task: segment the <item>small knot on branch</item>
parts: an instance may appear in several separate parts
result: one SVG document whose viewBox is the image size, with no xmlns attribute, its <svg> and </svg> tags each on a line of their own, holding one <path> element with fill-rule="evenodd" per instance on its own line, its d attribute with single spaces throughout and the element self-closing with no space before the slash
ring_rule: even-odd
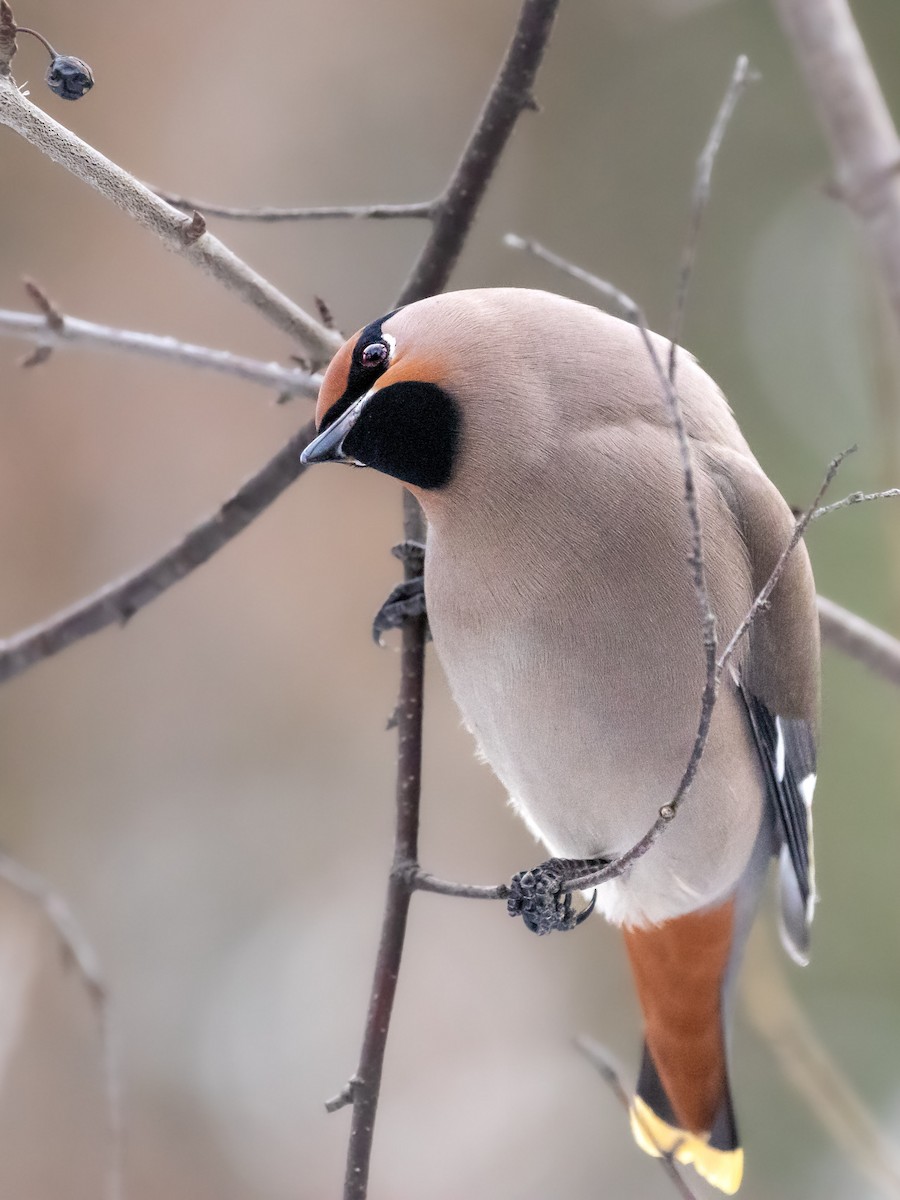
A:
<svg viewBox="0 0 900 1200">
<path fill-rule="evenodd" d="M 35 367 L 41 365 L 49 360 L 53 353 L 53 347 L 45 344 L 36 346 L 33 350 L 19 361 L 19 366 L 26 369 Z"/>
<path fill-rule="evenodd" d="M 410 890 L 415 890 L 417 880 L 420 873 L 419 865 L 416 861 L 410 860 L 402 860 L 395 863 L 391 872 L 392 876 Z"/>
<path fill-rule="evenodd" d="M 191 245 L 197 242 L 207 232 L 207 224 L 205 219 L 198 211 L 194 210 L 190 218 L 186 219 L 181 229 L 181 235 L 185 245 Z"/>
<path fill-rule="evenodd" d="M 354 1102 L 356 1088 L 359 1084 L 359 1080 L 357 1076 L 352 1076 L 338 1094 L 325 1102 L 325 1106 L 326 1112 L 330 1114 L 338 1111 Z"/>
<path fill-rule="evenodd" d="M 26 276 L 23 280 L 23 284 L 28 295 L 45 319 L 49 329 L 55 333 L 60 334 L 64 333 L 64 317 L 58 308 L 38 284 Z"/>
<path fill-rule="evenodd" d="M 336 331 L 336 326 L 332 311 L 326 301 L 321 296 L 315 295 L 314 300 L 319 317 L 323 325 L 330 331 Z"/>
</svg>

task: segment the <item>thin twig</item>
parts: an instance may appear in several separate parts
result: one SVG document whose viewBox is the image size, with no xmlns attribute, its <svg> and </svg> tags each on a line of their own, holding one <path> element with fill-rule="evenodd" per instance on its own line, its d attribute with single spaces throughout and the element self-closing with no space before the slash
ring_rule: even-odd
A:
<svg viewBox="0 0 900 1200">
<path fill-rule="evenodd" d="M 0 124 L 8 126 L 41 152 L 99 191 L 136 221 L 156 234 L 167 247 L 177 252 L 257 309 L 265 318 L 303 344 L 318 365 L 327 362 L 343 341 L 241 260 L 218 239 L 206 231 L 200 216 L 189 218 L 158 197 L 135 178 L 30 102 L 7 75 L 0 74 Z"/>
<path fill-rule="evenodd" d="M 855 445 L 835 457 L 829 465 L 825 476 L 813 503 L 796 522 L 791 538 L 779 557 L 766 583 L 755 599 L 743 620 L 735 630 L 717 664 L 720 673 L 733 655 L 738 645 L 749 630 L 758 613 L 765 607 L 783 571 L 788 559 L 802 538 L 809 524 L 820 507 L 822 499 L 847 456 L 856 450 Z"/>
<path fill-rule="evenodd" d="M 677 348 L 681 342 L 689 288 L 694 271 L 703 219 L 711 194 L 711 178 L 713 169 L 729 124 L 739 101 L 748 83 L 758 78 L 750 69 L 747 55 L 740 55 L 737 60 L 731 78 L 703 150 L 697 162 L 691 205 L 689 230 L 682 252 L 670 338 L 669 365 L 669 378 L 674 383 L 676 370 Z"/>
<path fill-rule="evenodd" d="M 77 346 L 89 349 L 129 354 L 170 361 L 189 368 L 214 371 L 272 389 L 285 396 L 299 395 L 309 398 L 316 398 L 321 379 L 305 371 L 184 342 L 179 339 L 102 325 L 65 315 L 59 328 L 53 328 L 43 316 L 0 309 L 0 335 L 32 342 L 42 352 L 41 361 L 45 361 L 50 351 Z M 33 354 L 22 364 L 35 366 Z"/>
<path fill-rule="evenodd" d="M 583 1034 L 575 1037 L 575 1046 L 597 1071 L 628 1115 L 632 1113 L 632 1098 L 622 1083 L 619 1074 L 611 1062 L 604 1048 L 592 1038 Z M 645 1135 L 658 1152 L 658 1160 L 662 1168 L 683 1200 L 696 1200 L 695 1195 L 685 1182 L 670 1153 L 666 1153 L 659 1145 L 652 1130 L 645 1123 L 641 1126 Z M 640 1113 L 636 1117 L 640 1121 Z"/>
<path fill-rule="evenodd" d="M 398 711 L 397 830 L 392 874 L 389 884 L 359 1068 L 352 1087 L 353 1113 L 343 1200 L 365 1200 L 380 1082 L 412 888 L 409 867 L 415 867 L 419 817 L 424 666 L 425 619 L 418 619 L 404 625 L 401 690 Z M 396 303 L 408 304 L 443 289 L 460 253 L 493 172 L 521 112 L 531 104 L 533 84 L 550 35 L 560 0 L 524 0 L 512 41 L 468 143 L 435 210 L 431 233 Z M 404 533 L 407 541 L 424 541 L 425 521 L 415 500 L 407 493 L 404 499 Z M 406 558 L 406 577 L 412 575 L 412 559 Z"/>
<path fill-rule="evenodd" d="M 810 518 L 811 522 L 817 520 L 823 516 L 839 510 L 863 503 L 894 498 L 900 498 L 900 488 L 891 488 L 872 493 L 866 493 L 858 491 L 850 494 L 841 500 L 818 509 Z"/>
<path fill-rule="evenodd" d="M 817 600 L 821 632 L 823 642 L 864 665 L 874 673 L 895 686 L 900 687 L 900 640 L 831 600 L 819 594 Z"/>
<path fill-rule="evenodd" d="M 620 876 L 649 851 L 676 816 L 693 783 L 705 749 L 723 670 L 760 610 L 764 606 L 781 576 L 789 556 L 798 544 L 847 452 L 833 461 L 813 504 L 795 524 L 793 534 L 771 574 L 722 654 L 718 658 L 714 618 L 706 588 L 700 522 L 690 461 L 690 449 L 676 392 L 656 350 L 640 306 L 618 288 L 557 256 L 536 242 L 524 240 L 516 235 L 506 235 L 506 245 L 529 252 L 619 303 L 637 326 L 661 386 L 663 396 L 678 434 L 685 488 L 685 501 L 692 529 L 691 563 L 694 586 L 703 619 L 703 641 L 706 660 L 706 675 L 696 736 L 687 764 L 672 800 L 661 807 L 657 818 L 645 835 L 626 852 L 597 871 L 567 879 L 566 889 L 571 891 L 593 888 Z"/>
<path fill-rule="evenodd" d="M 88 997 L 96 1020 L 101 1047 L 101 1058 L 104 1084 L 107 1130 L 111 1152 L 107 1167 L 106 1192 L 108 1200 L 119 1200 L 123 1193 L 124 1126 L 120 1084 L 109 995 L 94 949 L 63 896 L 41 877 L 4 852 L 0 850 L 0 879 L 36 905 L 52 928 L 63 954 L 64 961 L 73 965 Z"/>
<path fill-rule="evenodd" d="M 504 884 L 494 886 L 488 885 L 461 884 L 441 879 L 415 869 L 411 875 L 410 886 L 414 889 L 444 895 L 472 899 L 503 900 L 509 896 L 509 887 Z"/>
<path fill-rule="evenodd" d="M 0 643 L 0 684 L 84 637 L 114 624 L 123 624 L 173 585 L 204 563 L 238 534 L 305 471 L 299 456 L 316 432 L 311 421 L 301 429 L 273 459 L 247 481 L 212 515 L 194 528 L 161 556 L 132 574 L 103 588 L 49 619 Z"/>
<path fill-rule="evenodd" d="M 692 785 L 704 751 L 718 692 L 717 645 L 716 620 L 711 605 L 706 577 L 703 537 L 690 444 L 678 395 L 649 332 L 643 310 L 631 297 L 608 282 L 564 260 L 538 243 L 508 234 L 504 242 L 513 248 L 524 250 L 617 302 L 636 325 L 658 380 L 662 396 L 676 435 L 683 478 L 683 496 L 691 534 L 690 569 L 700 614 L 705 665 L 705 678 L 701 698 L 697 732 L 691 754 L 672 800 L 661 808 L 655 825 L 632 849 L 596 874 L 590 883 L 579 882 L 572 887 L 592 886 L 616 877 L 627 869 L 652 846 L 668 823 L 673 820 Z"/>
<path fill-rule="evenodd" d="M 161 199 L 176 208 L 188 211 L 199 211 L 205 216 L 237 221 L 269 223 L 339 219 L 362 220 L 429 219 L 434 215 L 435 201 L 398 204 L 372 204 L 337 206 L 297 207 L 281 207 L 271 206 L 249 207 L 227 206 L 184 197 L 147 185 Z"/>
</svg>

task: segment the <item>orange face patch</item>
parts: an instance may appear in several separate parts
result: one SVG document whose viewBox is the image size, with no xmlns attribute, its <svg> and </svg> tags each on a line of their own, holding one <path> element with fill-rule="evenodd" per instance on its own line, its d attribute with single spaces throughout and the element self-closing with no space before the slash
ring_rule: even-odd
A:
<svg viewBox="0 0 900 1200">
<path fill-rule="evenodd" d="M 321 385 L 316 407 L 315 420 L 317 429 L 321 426 L 324 416 L 344 393 L 347 387 L 353 351 L 361 331 L 358 331 L 339 349 L 327 368 Z"/>
<path fill-rule="evenodd" d="M 359 330 L 343 344 L 331 361 L 324 375 L 317 402 L 315 417 L 316 426 L 319 430 L 326 415 L 347 391 L 353 356 L 363 330 Z M 385 372 L 373 383 L 374 390 L 402 381 L 439 382 L 444 365 L 443 360 L 433 356 L 428 357 L 404 354 L 397 348 L 392 361 Z"/>
</svg>

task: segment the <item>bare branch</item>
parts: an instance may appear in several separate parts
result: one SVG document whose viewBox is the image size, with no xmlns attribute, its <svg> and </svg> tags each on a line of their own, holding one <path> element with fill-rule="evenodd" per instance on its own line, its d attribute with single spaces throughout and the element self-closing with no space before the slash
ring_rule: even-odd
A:
<svg viewBox="0 0 900 1200">
<path fill-rule="evenodd" d="M 736 61 L 732 76 L 706 143 L 697 163 L 692 199 L 688 235 L 683 247 L 671 330 L 668 372 L 670 378 L 674 383 L 676 368 L 677 348 L 681 341 L 689 288 L 695 265 L 703 219 L 710 198 L 712 171 L 729 124 L 739 101 L 748 83 L 759 77 L 750 70 L 748 57 L 742 54 Z"/>
<path fill-rule="evenodd" d="M 692 785 L 704 753 L 723 669 L 775 587 L 790 555 L 797 546 L 848 451 L 842 454 L 831 463 L 813 505 L 796 523 L 792 536 L 777 562 L 769 578 L 723 652 L 718 659 L 715 623 L 706 586 L 700 521 L 690 457 L 690 449 L 678 398 L 669 375 L 664 370 L 641 309 L 630 297 L 606 281 L 566 261 L 535 242 L 529 242 L 515 235 L 507 235 L 505 242 L 513 248 L 525 250 L 616 301 L 636 323 L 661 386 L 663 396 L 678 436 L 685 487 L 685 502 L 692 530 L 691 565 L 694 585 L 703 622 L 703 642 L 706 659 L 706 676 L 696 737 L 688 762 L 672 800 L 661 807 L 657 819 L 644 836 L 624 854 L 597 870 L 566 878 L 566 891 L 592 888 L 620 876 L 652 847 L 675 816 Z"/>
<path fill-rule="evenodd" d="M 363 220 L 429 219 L 434 215 L 435 201 L 400 204 L 373 204 L 338 206 L 298 207 L 279 207 L 273 206 L 245 207 L 227 206 L 184 197 L 147 185 L 161 199 L 176 208 L 188 211 L 197 210 L 206 216 L 244 222 L 273 223 L 338 219 Z"/>
<path fill-rule="evenodd" d="M 532 90 L 550 35 L 560 0 L 524 0 L 515 34 L 468 143 L 445 191 L 436 203 L 432 230 L 398 300 L 398 305 L 407 304 L 440 291 L 444 288 L 455 265 L 496 166 L 521 112 L 533 105 Z"/>
<path fill-rule="evenodd" d="M 575 1040 L 575 1046 L 599 1073 L 627 1114 L 631 1113 L 632 1098 L 621 1082 L 619 1075 L 602 1046 L 592 1038 L 580 1034 Z M 653 1132 L 646 1123 L 642 1121 L 642 1129 L 649 1142 L 657 1148 L 660 1165 L 683 1200 L 696 1200 L 695 1195 L 687 1185 L 674 1162 L 672 1155 L 664 1152 L 657 1142 Z M 637 1120 L 641 1119 L 637 1113 Z"/>
<path fill-rule="evenodd" d="M 782 574 L 788 559 L 802 538 L 808 526 L 820 508 L 821 502 L 826 492 L 847 456 L 855 451 L 857 447 L 852 447 L 837 456 L 831 462 L 813 504 L 796 522 L 792 535 L 776 563 L 765 585 L 759 593 L 742 621 L 735 631 L 718 661 L 717 667 L 720 673 L 732 656 L 738 645 L 749 630 L 758 613 L 767 603 Z"/>
<path fill-rule="evenodd" d="M 373 1135 L 386 1045 L 406 931 L 411 889 L 403 871 L 394 869 L 389 878 L 383 923 L 358 1070 L 349 1086 L 353 1108 L 344 1187 L 344 1200 L 362 1200 L 366 1197 Z M 401 680 L 397 711 L 398 751 L 396 798 L 395 866 L 418 861 L 419 794 L 421 768 L 425 617 L 409 620 L 402 629 Z"/>
<path fill-rule="evenodd" d="M 0 335 L 29 341 L 45 352 L 42 358 L 44 362 L 53 350 L 79 346 L 87 349 L 129 354 L 171 361 L 185 367 L 215 371 L 275 390 L 281 395 L 298 395 L 315 399 L 321 379 L 304 371 L 188 343 L 173 338 L 101 325 L 69 316 L 61 316 L 61 324 L 54 328 L 46 318 L 28 313 L 0 310 Z"/>
<path fill-rule="evenodd" d="M 773 4 L 802 73 L 830 149 L 835 171 L 837 193 L 846 201 L 861 225 L 873 263 L 885 283 L 896 327 L 900 331 L 900 140 L 847 0 L 773 0 Z"/>
<path fill-rule="evenodd" d="M 900 497 L 900 488 L 891 488 L 873 493 L 865 493 L 858 491 L 850 494 L 841 500 L 820 508 L 811 515 L 810 522 L 814 521 L 827 514 L 862 503 L 865 503 Z"/>
<path fill-rule="evenodd" d="M 426 621 L 420 617 L 404 625 L 401 688 L 398 709 L 397 825 L 393 869 L 390 879 L 360 1061 L 352 1089 L 353 1112 L 343 1200 L 363 1200 L 367 1193 L 371 1151 L 383 1063 L 412 890 L 409 868 L 416 864 L 421 782 L 421 753 Z M 550 35 L 559 0 L 524 0 L 511 44 L 468 143 L 444 193 L 436 205 L 431 232 L 398 300 L 398 305 L 414 302 L 443 288 L 460 253 L 493 172 L 521 112 L 532 104 L 532 87 Z M 404 533 L 407 541 L 424 542 L 425 522 L 416 500 L 407 492 L 404 498 Z M 404 572 L 409 580 L 414 562 L 408 555 Z"/>
<path fill-rule="evenodd" d="M 440 879 L 428 873 L 413 869 L 410 878 L 410 886 L 414 889 L 444 895 L 472 899 L 503 900 L 508 897 L 509 889 L 507 885 L 479 885 L 461 884 Z"/>
<path fill-rule="evenodd" d="M 274 458 L 244 484 L 210 517 L 199 524 L 161 556 L 136 572 L 102 589 L 49 619 L 0 643 L 0 684 L 79 640 L 114 624 L 123 624 L 173 585 L 204 563 L 236 536 L 306 470 L 299 456 L 316 432 L 311 421 L 301 429 Z"/>
<path fill-rule="evenodd" d="M 63 896 L 51 887 L 45 880 L 5 853 L 0 850 L 0 879 L 37 906 L 53 930 L 63 954 L 64 961 L 73 965 L 84 987 L 96 1019 L 100 1039 L 106 1103 L 107 1134 L 110 1142 L 110 1156 L 107 1168 L 106 1193 L 108 1200 L 120 1200 L 122 1194 L 124 1130 L 119 1071 L 116 1057 L 109 996 L 96 953 Z"/>
<path fill-rule="evenodd" d="M 864 665 L 888 682 L 900 688 L 900 640 L 862 618 L 823 596 L 819 595 L 817 599 L 821 633 L 824 642 Z"/>
<path fill-rule="evenodd" d="M 683 478 L 685 507 L 691 531 L 691 550 L 689 558 L 693 584 L 700 614 L 705 665 L 705 677 L 695 742 L 686 767 L 672 800 L 662 807 L 654 826 L 631 850 L 590 877 L 590 882 L 578 881 L 572 888 L 591 887 L 620 875 L 652 846 L 668 823 L 673 819 L 691 787 L 704 751 L 718 691 L 720 671 L 717 665 L 717 643 L 716 620 L 711 605 L 706 577 L 703 537 L 690 444 L 679 399 L 671 378 L 664 366 L 647 326 L 643 310 L 632 298 L 608 282 L 560 258 L 538 243 L 525 241 L 516 235 L 506 235 L 506 245 L 527 251 L 617 302 L 636 324 L 661 388 L 661 393 L 676 435 Z"/>
<path fill-rule="evenodd" d="M 312 317 L 234 254 L 212 234 L 200 230 L 195 220 L 184 216 L 125 171 L 30 102 L 7 75 L 0 74 L 0 124 L 7 125 L 37 149 L 100 192 L 140 224 L 154 232 L 168 248 L 179 253 L 258 310 L 269 321 L 301 342 L 319 364 L 327 362 L 341 343 L 341 338 Z"/>
</svg>

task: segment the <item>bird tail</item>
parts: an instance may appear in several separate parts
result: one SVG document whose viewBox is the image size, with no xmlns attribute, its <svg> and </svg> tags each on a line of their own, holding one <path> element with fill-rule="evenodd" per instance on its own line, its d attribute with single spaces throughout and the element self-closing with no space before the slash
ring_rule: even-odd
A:
<svg viewBox="0 0 900 1200">
<path fill-rule="evenodd" d="M 673 1108 L 655 1066 L 651 1054 L 645 1042 L 643 1060 L 636 1094 L 632 1102 L 630 1113 L 631 1132 L 638 1146 L 652 1156 L 670 1155 L 681 1164 L 693 1166 L 707 1181 L 727 1195 L 735 1195 L 741 1183 L 743 1171 L 743 1151 L 739 1143 L 727 1081 L 710 1132 L 695 1132 L 684 1128 Z"/>
<path fill-rule="evenodd" d="M 743 1155 L 735 1124 L 727 1073 L 723 993 L 731 955 L 735 904 L 733 899 L 720 906 L 676 918 L 656 927 L 623 930 L 645 1020 L 645 1043 L 640 1077 L 631 1110 L 631 1130 L 639 1147 L 653 1156 L 670 1155 L 678 1162 L 692 1165 L 707 1181 L 729 1196 L 739 1189 L 743 1171 Z"/>
</svg>

